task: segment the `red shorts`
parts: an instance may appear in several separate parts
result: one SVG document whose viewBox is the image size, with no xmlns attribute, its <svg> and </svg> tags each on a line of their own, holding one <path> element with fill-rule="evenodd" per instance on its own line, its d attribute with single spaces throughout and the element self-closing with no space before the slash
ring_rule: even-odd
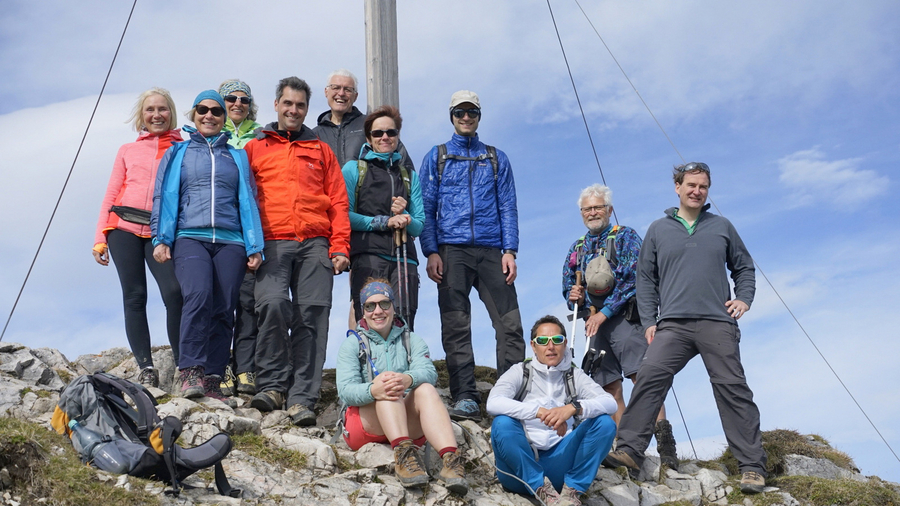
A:
<svg viewBox="0 0 900 506">
<path fill-rule="evenodd" d="M 350 449 L 355 451 L 368 443 L 390 443 L 385 435 L 374 435 L 367 432 L 363 427 L 359 412 L 359 407 L 355 406 L 349 406 L 345 414 L 344 429 L 343 437 Z M 418 446 L 422 446 L 427 439 L 423 436 L 413 442 Z"/>
</svg>

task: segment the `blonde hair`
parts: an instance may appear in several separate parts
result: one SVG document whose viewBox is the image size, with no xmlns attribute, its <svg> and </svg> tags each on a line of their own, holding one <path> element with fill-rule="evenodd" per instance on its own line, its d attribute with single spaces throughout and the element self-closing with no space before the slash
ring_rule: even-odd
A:
<svg viewBox="0 0 900 506">
<path fill-rule="evenodd" d="M 143 117 L 143 105 L 146 99 L 152 95 L 159 95 L 166 99 L 167 104 L 170 110 L 170 118 L 167 130 L 171 130 L 177 128 L 177 117 L 175 104 L 168 90 L 158 87 L 153 87 L 143 92 L 139 95 L 129 118 L 126 122 L 131 123 L 135 131 L 140 132 L 145 128 Z"/>
</svg>

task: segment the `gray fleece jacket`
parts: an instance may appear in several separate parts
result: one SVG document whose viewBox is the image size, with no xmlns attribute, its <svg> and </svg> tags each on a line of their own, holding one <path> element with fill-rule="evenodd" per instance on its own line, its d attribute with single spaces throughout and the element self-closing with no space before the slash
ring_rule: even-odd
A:
<svg viewBox="0 0 900 506">
<path fill-rule="evenodd" d="M 728 313 L 724 302 L 732 299 L 730 286 L 726 274 L 727 267 L 735 286 L 735 298 L 751 306 L 755 295 L 755 270 L 752 258 L 734 227 L 726 218 L 707 212 L 708 203 L 695 222 L 694 234 L 690 234 L 684 224 L 674 217 L 677 207 L 665 210 L 666 216 L 655 221 L 649 227 L 640 252 L 637 269 L 636 293 L 643 329 L 656 325 L 659 320 L 673 318 L 707 319 L 737 323 Z"/>
</svg>

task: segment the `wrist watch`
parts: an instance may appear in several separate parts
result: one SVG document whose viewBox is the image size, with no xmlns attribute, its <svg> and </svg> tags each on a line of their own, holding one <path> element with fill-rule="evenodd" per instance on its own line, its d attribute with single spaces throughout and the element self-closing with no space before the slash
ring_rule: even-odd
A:
<svg viewBox="0 0 900 506">
<path fill-rule="evenodd" d="M 582 407 L 580 403 L 577 399 L 572 399 L 571 404 L 575 409 L 576 410 L 575 415 L 579 417 L 582 413 Z"/>
<path fill-rule="evenodd" d="M 501 252 L 504 254 L 511 254 L 515 260 L 517 257 L 517 252 L 514 250 L 510 249 L 506 249 Z"/>
</svg>

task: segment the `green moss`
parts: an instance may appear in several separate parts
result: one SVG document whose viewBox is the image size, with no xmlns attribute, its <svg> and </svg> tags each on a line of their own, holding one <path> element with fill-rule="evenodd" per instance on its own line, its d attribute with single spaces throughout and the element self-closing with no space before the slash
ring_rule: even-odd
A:
<svg viewBox="0 0 900 506">
<path fill-rule="evenodd" d="M 302 470 L 306 468 L 308 456 L 301 452 L 286 449 L 278 447 L 269 441 L 265 436 L 247 433 L 231 436 L 236 448 L 241 450 L 248 454 L 272 464 L 276 464 L 286 468 L 298 471 Z"/>
<path fill-rule="evenodd" d="M 72 380 L 72 376 L 67 370 L 61 369 L 54 369 L 54 370 L 62 381 L 67 384 Z"/>
<path fill-rule="evenodd" d="M 26 394 L 30 392 L 35 394 L 39 398 L 49 398 L 53 394 L 49 391 L 40 389 L 33 389 L 29 387 L 26 387 L 20 391 L 20 398 L 24 398 Z"/>
<path fill-rule="evenodd" d="M 778 487 L 803 503 L 815 506 L 828 506 L 838 504 L 846 506 L 886 506 L 900 504 L 900 494 L 877 479 L 873 479 L 863 482 L 848 479 L 834 480 L 802 476 L 782 476 L 772 480 L 772 485 Z"/>
<path fill-rule="evenodd" d="M 10 470 L 13 481 L 11 493 L 22 497 L 22 504 L 34 504 L 41 498 L 48 504 L 61 505 L 79 505 L 112 504 L 133 506 L 158 504 L 158 500 L 154 495 L 144 491 L 144 486 L 150 481 L 128 478 L 133 485 L 132 491 L 114 487 L 114 482 L 100 482 L 95 470 L 81 463 L 68 439 L 38 425 L 10 418 L 0 418 L 0 466 Z M 61 452 L 50 450 L 57 447 L 62 448 Z"/>
</svg>

